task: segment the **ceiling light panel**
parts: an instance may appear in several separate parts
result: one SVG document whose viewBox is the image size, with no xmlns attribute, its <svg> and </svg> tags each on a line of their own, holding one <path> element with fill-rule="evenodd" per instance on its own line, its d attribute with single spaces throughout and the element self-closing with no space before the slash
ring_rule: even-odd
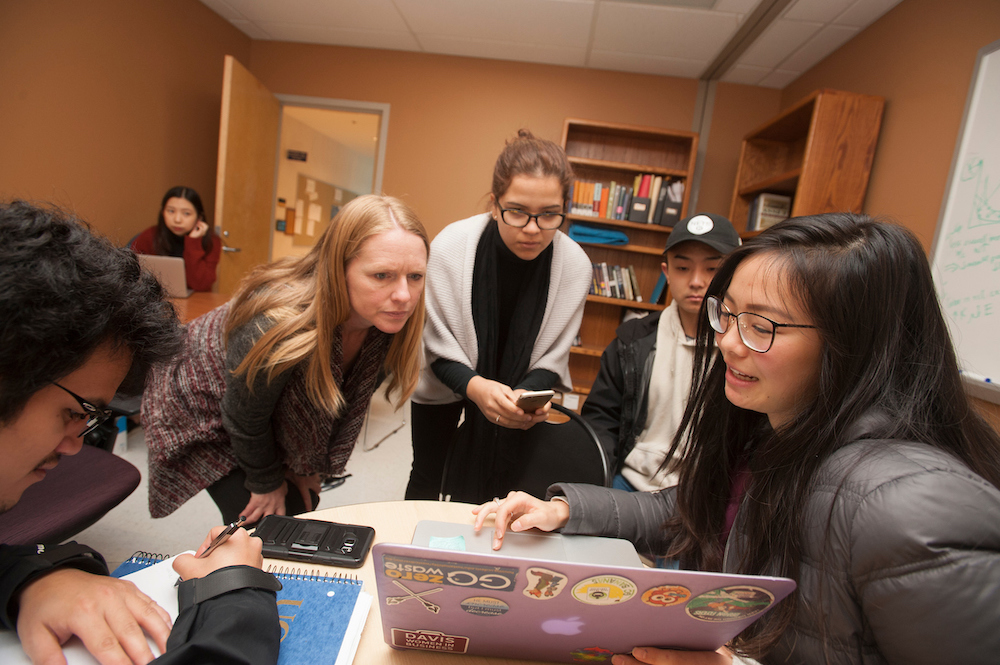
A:
<svg viewBox="0 0 1000 665">
<path fill-rule="evenodd" d="M 462 39 L 531 44 L 585 48 L 589 37 L 594 8 L 593 1 L 568 0 L 394 0 L 406 23 L 423 44 L 425 35 L 446 36 Z"/>
<path fill-rule="evenodd" d="M 733 14 L 715 12 L 602 2 L 599 6 L 594 35 L 593 50 L 622 52 L 671 57 L 709 62 L 728 41 L 738 28 L 740 17 Z"/>
</svg>

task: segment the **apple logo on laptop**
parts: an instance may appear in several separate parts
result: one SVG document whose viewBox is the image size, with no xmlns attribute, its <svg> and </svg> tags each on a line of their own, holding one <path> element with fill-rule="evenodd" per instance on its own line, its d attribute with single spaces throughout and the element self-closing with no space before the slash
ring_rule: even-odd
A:
<svg viewBox="0 0 1000 665">
<path fill-rule="evenodd" d="M 582 633 L 581 628 L 585 623 L 577 616 L 566 618 L 565 619 L 557 618 L 545 620 L 541 625 L 542 630 L 548 634 L 569 635 L 574 635 Z"/>
</svg>

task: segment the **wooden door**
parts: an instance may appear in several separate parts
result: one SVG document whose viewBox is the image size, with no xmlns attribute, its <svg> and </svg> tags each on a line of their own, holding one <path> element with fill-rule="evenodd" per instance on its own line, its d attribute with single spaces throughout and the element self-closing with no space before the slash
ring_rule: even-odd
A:
<svg viewBox="0 0 1000 665">
<path fill-rule="evenodd" d="M 271 219 L 274 208 L 273 196 L 278 145 L 281 106 L 276 97 L 233 57 L 226 55 L 225 61 L 218 160 L 215 221 L 222 228 L 223 252 L 219 266 L 218 291 L 224 294 L 232 294 L 243 275 L 253 268 L 268 261 L 271 235 Z"/>
</svg>

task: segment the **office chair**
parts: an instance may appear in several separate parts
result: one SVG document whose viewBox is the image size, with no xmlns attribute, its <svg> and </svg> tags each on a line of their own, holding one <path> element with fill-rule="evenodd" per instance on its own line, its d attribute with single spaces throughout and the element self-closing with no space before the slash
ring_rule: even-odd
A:
<svg viewBox="0 0 1000 665">
<path fill-rule="evenodd" d="M 0 543 L 12 545 L 34 544 L 38 543 L 55 544 L 62 542 L 90 526 L 133 492 L 140 482 L 140 472 L 126 460 L 94 445 L 84 445 L 78 454 L 63 457 L 55 468 L 48 472 L 43 480 L 28 487 L 16 505 L 10 510 L 0 515 Z"/>
<path fill-rule="evenodd" d="M 551 410 L 565 415 L 569 419 L 563 423 L 541 422 L 525 432 L 522 447 L 526 455 L 512 486 L 542 499 L 549 485 L 558 482 L 588 483 L 607 487 L 611 487 L 611 475 L 606 454 L 596 433 L 582 416 L 562 405 L 552 403 Z M 450 453 L 442 476 L 441 497 L 447 497 Z"/>
</svg>

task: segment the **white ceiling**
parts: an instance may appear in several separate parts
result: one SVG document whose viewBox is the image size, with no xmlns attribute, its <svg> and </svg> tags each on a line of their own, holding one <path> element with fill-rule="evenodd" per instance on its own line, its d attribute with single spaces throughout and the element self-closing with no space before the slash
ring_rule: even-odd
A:
<svg viewBox="0 0 1000 665">
<path fill-rule="evenodd" d="M 709 78 L 781 89 L 861 31 L 902 0 L 639 0 L 202 0 L 202 2 L 253 39 L 300 42 L 407 51 L 573 66 L 691 78 Z M 732 65 L 710 76 L 713 63 L 732 49 L 744 49 Z M 741 34 L 752 28 L 751 35 L 760 33 L 747 45 Z M 766 13 L 766 8 L 787 4 L 783 11 Z"/>
</svg>

